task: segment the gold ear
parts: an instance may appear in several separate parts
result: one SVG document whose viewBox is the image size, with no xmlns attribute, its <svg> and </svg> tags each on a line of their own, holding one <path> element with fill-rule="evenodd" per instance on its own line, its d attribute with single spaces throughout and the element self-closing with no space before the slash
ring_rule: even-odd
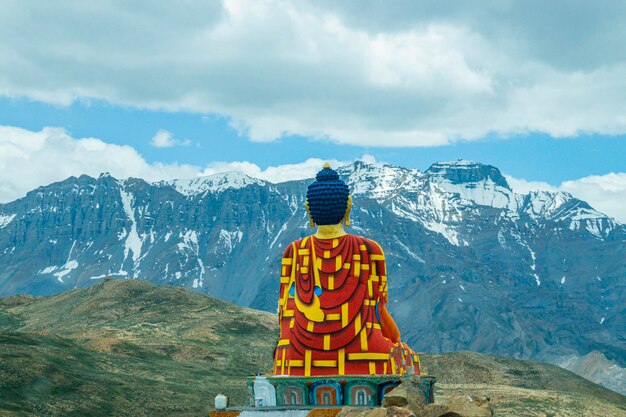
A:
<svg viewBox="0 0 626 417">
<path fill-rule="evenodd" d="M 309 219 L 309 224 L 311 228 L 315 227 L 315 223 L 312 218 L 310 213 L 308 199 L 305 204 L 306 209 Z"/>
<path fill-rule="evenodd" d="M 343 222 L 345 225 L 346 226 L 350 226 L 350 215 L 352 204 L 352 198 L 350 194 L 348 197 L 348 198 L 346 211 L 344 215 Z"/>
</svg>

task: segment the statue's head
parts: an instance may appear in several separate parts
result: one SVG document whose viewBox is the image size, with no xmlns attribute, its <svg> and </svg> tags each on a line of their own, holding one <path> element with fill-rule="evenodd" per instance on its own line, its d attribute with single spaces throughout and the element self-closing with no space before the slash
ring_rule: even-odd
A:
<svg viewBox="0 0 626 417">
<path fill-rule="evenodd" d="M 307 207 L 312 223 L 319 226 L 326 225 L 337 225 L 344 219 L 347 226 L 349 224 L 349 213 L 351 206 L 351 200 L 348 187 L 345 182 L 340 179 L 338 174 L 326 163 L 323 169 L 317 173 L 315 181 L 308 186 L 307 195 Z"/>
</svg>

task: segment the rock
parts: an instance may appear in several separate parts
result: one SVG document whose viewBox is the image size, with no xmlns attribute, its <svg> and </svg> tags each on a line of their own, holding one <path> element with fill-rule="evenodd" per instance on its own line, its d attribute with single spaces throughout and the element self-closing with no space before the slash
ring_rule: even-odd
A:
<svg viewBox="0 0 626 417">
<path fill-rule="evenodd" d="M 405 408 L 413 412 L 416 416 L 420 416 L 425 407 L 425 402 L 423 394 L 419 388 L 417 382 L 412 379 L 407 379 L 398 386 L 388 393 L 385 396 L 382 402 L 382 406 L 387 408 L 394 407 L 398 407 Z"/>
<path fill-rule="evenodd" d="M 442 417 L 440 416 L 454 417 L 454 415 L 449 415 L 449 410 L 445 405 L 437 404 L 428 404 L 425 408 L 422 413 L 419 417 Z"/>
<path fill-rule="evenodd" d="M 336 417 L 493 417 L 493 409 L 489 397 L 471 396 L 457 396 L 449 398 L 445 404 L 431 404 L 425 405 L 423 395 L 414 381 L 407 380 L 386 395 L 383 401 L 383 407 L 374 408 L 350 407 L 344 407 Z"/>
<path fill-rule="evenodd" d="M 371 409 L 373 408 L 353 407 L 348 407 L 343 407 L 336 417 L 364 417 L 369 416 L 369 413 L 378 410 L 382 410 L 378 408 Z M 370 416 L 373 417 L 385 417 L 386 412 L 382 411 L 382 412 L 379 411 L 377 416 Z"/>
<path fill-rule="evenodd" d="M 416 417 L 416 414 L 412 411 L 406 408 L 395 406 L 388 407 L 367 408 L 359 407 L 344 407 L 336 417 Z"/>
<path fill-rule="evenodd" d="M 391 406 L 387 408 L 382 408 L 379 410 L 387 410 L 383 417 L 416 417 L 416 414 L 412 411 L 406 408 L 402 407 L 395 406 Z M 368 414 L 368 417 L 379 417 L 377 416 L 369 416 Z"/>
<path fill-rule="evenodd" d="M 388 411 L 384 408 L 374 408 L 363 417 L 387 417 L 388 415 Z"/>
<path fill-rule="evenodd" d="M 417 415 L 420 417 L 493 417 L 493 410 L 489 397 L 467 396 L 459 396 L 450 398 L 444 405 L 436 404 L 430 404 L 426 406 L 422 415 Z"/>
</svg>

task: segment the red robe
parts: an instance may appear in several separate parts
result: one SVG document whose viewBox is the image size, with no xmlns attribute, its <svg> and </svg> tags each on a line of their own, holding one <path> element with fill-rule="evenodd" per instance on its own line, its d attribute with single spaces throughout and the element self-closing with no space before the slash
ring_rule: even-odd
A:
<svg viewBox="0 0 626 417">
<path fill-rule="evenodd" d="M 384 307 L 388 300 L 385 262 L 382 250 L 376 242 L 356 235 L 346 235 L 333 239 L 319 239 L 312 236 L 293 242 L 284 252 L 282 262 L 278 311 L 280 326 L 280 336 L 275 357 L 275 375 L 350 375 L 373 374 L 401 374 L 400 363 L 392 358 L 391 351 L 400 339 L 398 329 Z"/>
</svg>

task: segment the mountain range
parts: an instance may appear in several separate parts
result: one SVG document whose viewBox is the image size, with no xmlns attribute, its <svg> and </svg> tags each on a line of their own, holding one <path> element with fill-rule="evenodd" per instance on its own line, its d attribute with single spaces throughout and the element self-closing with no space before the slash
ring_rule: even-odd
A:
<svg viewBox="0 0 626 417">
<path fill-rule="evenodd" d="M 359 162 L 337 169 L 352 191 L 353 203 L 351 233 L 367 236 L 379 242 L 386 253 L 389 281 L 390 309 L 401 329 L 403 338 L 419 351 L 438 352 L 465 350 L 546 361 L 576 369 L 615 390 L 625 392 L 626 340 L 626 262 L 626 227 L 566 192 L 515 193 L 497 168 L 471 161 L 437 162 L 424 172 L 395 166 Z M 244 306 L 275 312 L 281 254 L 288 243 L 311 233 L 304 204 L 308 180 L 274 184 L 233 172 L 206 177 L 150 183 L 140 179 L 116 179 L 105 173 L 98 178 L 83 176 L 37 188 L 22 198 L 0 206 L 0 297 L 15 294 L 48 295 L 101 282 L 106 277 L 143 279 L 153 283 L 182 286 Z"/>
</svg>

